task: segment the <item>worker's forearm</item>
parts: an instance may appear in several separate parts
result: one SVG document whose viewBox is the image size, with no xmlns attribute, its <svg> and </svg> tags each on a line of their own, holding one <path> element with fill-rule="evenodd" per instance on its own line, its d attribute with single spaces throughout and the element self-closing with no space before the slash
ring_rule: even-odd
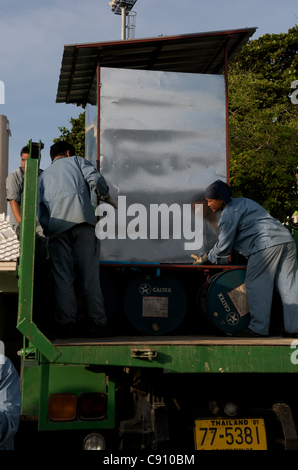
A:
<svg viewBox="0 0 298 470">
<path fill-rule="evenodd" d="M 21 220 L 21 210 L 18 202 L 11 200 L 10 202 L 9 200 L 10 206 L 10 207 L 17 223 L 20 224 Z"/>
</svg>

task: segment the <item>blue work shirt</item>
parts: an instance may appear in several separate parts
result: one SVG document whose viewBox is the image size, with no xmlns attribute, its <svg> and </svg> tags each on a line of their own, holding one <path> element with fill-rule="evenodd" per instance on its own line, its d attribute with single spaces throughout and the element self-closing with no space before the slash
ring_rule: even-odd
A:
<svg viewBox="0 0 298 470">
<path fill-rule="evenodd" d="M 256 252 L 269 247 L 294 241 L 290 233 L 279 221 L 274 218 L 261 206 L 252 200 L 245 198 L 236 198 L 229 202 L 225 207 L 220 218 L 218 226 L 219 231 L 218 240 L 214 247 L 209 251 L 208 256 L 209 261 L 214 264 L 221 264 L 221 259 L 230 256 L 233 247 L 239 253 L 247 257 Z"/>
<path fill-rule="evenodd" d="M 55 159 L 50 166 L 39 176 L 38 185 L 37 215 L 46 236 L 53 238 L 76 225 L 84 222 L 96 226 L 96 216 L 90 198 L 90 187 L 100 197 L 109 195 L 109 189 L 104 178 L 92 164 L 87 160 L 78 156 L 60 157 Z"/>
<path fill-rule="evenodd" d="M 19 377 L 11 361 L 5 356 L 0 354 L 0 450 L 14 450 L 14 436 L 18 429 L 21 411 L 21 394 L 20 390 Z"/>
<path fill-rule="evenodd" d="M 21 166 L 11 172 L 8 176 L 6 180 L 6 189 L 7 201 L 14 201 L 18 203 L 21 208 L 21 196 L 23 192 L 24 178 L 24 172 Z M 18 224 L 15 218 L 11 209 L 10 210 L 10 222 L 16 232 Z M 39 176 L 43 170 L 39 169 Z M 37 220 L 37 226 L 39 225 Z"/>
</svg>

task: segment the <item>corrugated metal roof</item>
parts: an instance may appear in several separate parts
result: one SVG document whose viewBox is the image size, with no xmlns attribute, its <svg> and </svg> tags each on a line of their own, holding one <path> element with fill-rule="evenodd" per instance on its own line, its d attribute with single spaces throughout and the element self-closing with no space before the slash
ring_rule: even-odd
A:
<svg viewBox="0 0 298 470">
<path fill-rule="evenodd" d="M 165 36 L 150 38 L 122 40 L 107 42 L 65 45 L 62 62 L 57 93 L 56 102 L 60 103 L 64 102 L 69 103 L 86 104 L 95 74 L 98 58 L 102 67 L 127 68 L 131 69 L 197 73 L 220 74 L 224 71 L 225 59 L 225 50 L 227 46 L 228 61 L 232 60 L 255 32 L 257 28 L 244 28 L 244 29 L 224 31 L 191 34 L 175 36 Z"/>
<path fill-rule="evenodd" d="M 0 262 L 5 261 L 14 261 L 18 259 L 19 253 L 19 243 L 18 239 L 9 222 L 9 218 L 4 213 L 0 215 Z"/>
</svg>

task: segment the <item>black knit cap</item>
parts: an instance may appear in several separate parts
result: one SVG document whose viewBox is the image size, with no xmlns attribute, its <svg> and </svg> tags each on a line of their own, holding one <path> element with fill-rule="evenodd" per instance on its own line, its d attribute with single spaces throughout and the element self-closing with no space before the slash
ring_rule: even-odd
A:
<svg viewBox="0 0 298 470">
<path fill-rule="evenodd" d="M 206 188 L 205 193 L 205 198 L 210 199 L 217 199 L 221 198 L 225 204 L 227 204 L 232 201 L 231 197 L 232 193 L 231 189 L 228 184 L 220 180 L 218 180 L 213 183 Z"/>
</svg>

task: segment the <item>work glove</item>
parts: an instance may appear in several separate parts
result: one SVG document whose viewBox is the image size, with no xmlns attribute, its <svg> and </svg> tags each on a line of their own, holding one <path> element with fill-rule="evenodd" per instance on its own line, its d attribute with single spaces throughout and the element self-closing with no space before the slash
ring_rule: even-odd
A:
<svg viewBox="0 0 298 470">
<path fill-rule="evenodd" d="M 195 265 L 198 264 L 210 264 L 210 261 L 208 259 L 208 255 L 207 253 L 200 257 L 199 257 L 193 254 L 191 256 L 194 260 L 193 264 Z"/>
</svg>

